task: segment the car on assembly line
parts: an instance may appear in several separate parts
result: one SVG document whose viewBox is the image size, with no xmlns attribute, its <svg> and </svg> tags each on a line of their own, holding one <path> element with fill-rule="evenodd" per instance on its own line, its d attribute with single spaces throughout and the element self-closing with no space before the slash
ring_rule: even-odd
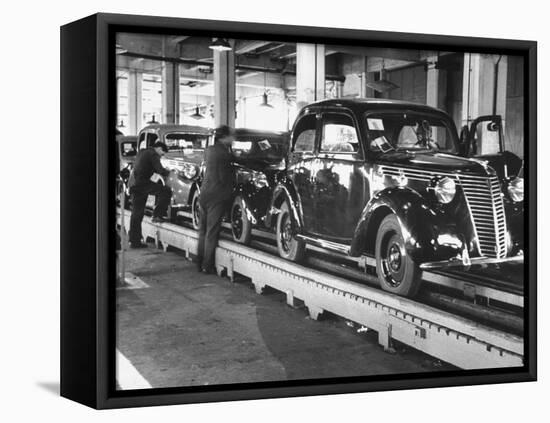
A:
<svg viewBox="0 0 550 423">
<path fill-rule="evenodd" d="M 230 211 L 230 218 L 232 233 L 234 240 L 247 245 L 251 239 L 252 228 L 266 229 L 264 224 L 274 188 L 278 182 L 278 177 L 285 168 L 285 161 L 288 150 L 288 133 L 238 128 L 234 132 L 235 139 L 232 145 L 232 151 L 234 158 L 235 180 L 233 202 Z"/>
<path fill-rule="evenodd" d="M 422 270 L 476 264 L 523 260 L 523 178 L 519 158 L 511 153 L 474 157 L 468 152 L 473 132 L 468 131 L 461 141 L 451 118 L 444 112 L 428 106 L 400 101 L 372 99 L 334 99 L 314 103 L 302 109 L 293 126 L 286 168 L 274 189 L 264 224 L 275 229 L 279 256 L 292 261 L 302 260 L 308 244 L 356 257 L 365 256 L 375 257 L 379 284 L 383 290 L 405 296 L 413 296 L 419 289 Z"/>
<path fill-rule="evenodd" d="M 129 175 L 134 163 L 137 153 L 137 136 L 133 135 L 129 135 L 117 134 L 116 139 L 116 146 L 117 150 L 116 154 L 117 158 L 118 168 L 120 175 L 125 182 L 128 180 Z"/>
<path fill-rule="evenodd" d="M 165 178 L 156 175 L 158 183 L 164 184 L 172 189 L 172 196 L 169 211 L 170 220 L 174 220 L 179 212 L 191 212 L 193 226 L 198 230 L 198 217 L 199 213 L 198 200 L 200 191 L 201 169 L 204 159 L 204 151 L 212 142 L 212 130 L 204 127 L 187 125 L 165 124 L 152 124 L 143 128 L 138 135 L 138 150 L 150 147 L 157 141 L 165 142 L 169 150 L 161 160 L 164 167 L 175 171 Z M 148 209 L 154 207 L 154 197 L 151 196 L 147 205 Z"/>
</svg>

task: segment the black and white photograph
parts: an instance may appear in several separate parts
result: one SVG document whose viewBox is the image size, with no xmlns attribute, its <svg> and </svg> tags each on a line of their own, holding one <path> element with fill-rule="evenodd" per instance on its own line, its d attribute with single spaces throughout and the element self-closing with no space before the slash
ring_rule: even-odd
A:
<svg viewBox="0 0 550 423">
<path fill-rule="evenodd" d="M 355 381 L 365 377 L 455 374 L 471 370 L 521 368 L 525 363 L 525 262 L 529 257 L 525 193 L 528 189 L 526 154 L 526 57 L 498 52 L 415 49 L 371 43 L 340 44 L 256 38 L 252 39 L 150 32 L 120 31 L 115 35 L 116 89 L 116 125 L 109 152 L 116 156 L 116 226 L 117 235 L 116 342 L 116 391 L 276 382 Z"/>
<path fill-rule="evenodd" d="M 23 0 L 3 6 L 0 115 L 4 118 L 2 237 L 2 422 L 100 422 L 347 423 L 351 422 L 454 423 L 544 421 L 550 388 L 548 274 L 550 227 L 547 222 L 550 143 L 545 140 L 550 101 L 550 35 L 543 3 L 415 0 L 318 2 L 229 0 L 187 2 L 134 0 L 62 2 Z"/>
</svg>

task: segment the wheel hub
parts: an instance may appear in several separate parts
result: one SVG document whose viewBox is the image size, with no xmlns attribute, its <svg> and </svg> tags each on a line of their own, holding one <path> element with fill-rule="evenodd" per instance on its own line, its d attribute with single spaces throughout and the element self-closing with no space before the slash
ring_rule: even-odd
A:
<svg viewBox="0 0 550 423">
<path fill-rule="evenodd" d="M 392 271 L 394 272 L 398 272 L 401 266 L 401 259 L 402 261 L 401 252 L 399 246 L 395 244 L 392 244 L 389 249 L 388 259 L 389 265 Z"/>
</svg>

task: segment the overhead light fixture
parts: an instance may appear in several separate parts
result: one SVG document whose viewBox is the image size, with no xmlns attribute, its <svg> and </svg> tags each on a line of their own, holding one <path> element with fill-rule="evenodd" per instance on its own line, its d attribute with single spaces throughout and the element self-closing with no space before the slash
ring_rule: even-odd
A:
<svg viewBox="0 0 550 423">
<path fill-rule="evenodd" d="M 229 51 L 233 49 L 227 40 L 228 39 L 222 38 L 218 38 L 209 45 L 210 50 L 211 49 L 217 51 Z"/>
<path fill-rule="evenodd" d="M 382 67 L 380 71 L 380 78 L 378 81 L 366 82 L 366 86 L 378 92 L 382 93 L 390 91 L 394 89 L 399 88 L 399 86 L 386 78 L 386 72 L 384 66 L 384 59 L 382 62 Z"/>
<path fill-rule="evenodd" d="M 126 127 L 123 120 L 120 120 L 119 124 L 116 126 L 119 128 L 124 128 Z"/>
<path fill-rule="evenodd" d="M 274 106 L 270 104 L 269 104 L 268 100 L 268 96 L 267 92 L 264 92 L 263 95 L 263 99 L 261 105 L 260 103 L 260 107 L 269 108 L 274 108 Z"/>
<path fill-rule="evenodd" d="M 155 113 L 154 115 L 153 113 L 152 118 L 151 120 L 146 123 L 148 124 L 156 124 L 160 123 L 156 121 L 155 118 Z"/>
<path fill-rule="evenodd" d="M 266 82 L 267 73 L 265 71 L 264 73 L 264 90 L 262 102 L 260 105 L 260 107 L 267 108 L 273 108 L 273 106 L 269 104 L 268 99 L 268 94 L 266 84 L 267 80 Z"/>
<path fill-rule="evenodd" d="M 196 120 L 200 120 L 204 119 L 204 116 L 200 113 L 199 100 L 199 89 L 200 85 L 198 77 L 198 69 L 197 72 L 197 78 L 195 86 L 194 84 L 195 89 L 196 99 L 196 104 L 195 111 L 190 117 Z"/>
<path fill-rule="evenodd" d="M 196 120 L 201 120 L 205 118 L 200 112 L 200 107 L 197 105 L 194 113 L 190 115 L 190 117 Z"/>
</svg>

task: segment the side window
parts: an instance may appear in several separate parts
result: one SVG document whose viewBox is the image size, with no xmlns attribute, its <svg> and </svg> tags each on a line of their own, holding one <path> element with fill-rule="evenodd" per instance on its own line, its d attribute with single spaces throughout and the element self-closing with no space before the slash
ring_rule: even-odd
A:
<svg viewBox="0 0 550 423">
<path fill-rule="evenodd" d="M 313 152 L 315 143 L 316 131 L 316 115 L 312 114 L 304 116 L 300 119 L 295 128 L 293 134 L 293 152 Z"/>
<path fill-rule="evenodd" d="M 320 152 L 341 153 L 354 153 L 359 151 L 359 142 L 355 126 L 351 117 L 345 114 L 335 113 L 326 113 L 323 118 L 323 125 Z"/>
<path fill-rule="evenodd" d="M 146 148 L 147 148 L 147 146 L 145 142 L 145 138 L 146 134 L 145 132 L 141 132 L 139 136 L 138 143 L 138 150 L 142 150 Z"/>
<path fill-rule="evenodd" d="M 158 139 L 158 138 L 157 134 L 149 132 L 147 134 L 147 147 L 151 147 Z"/>
</svg>

